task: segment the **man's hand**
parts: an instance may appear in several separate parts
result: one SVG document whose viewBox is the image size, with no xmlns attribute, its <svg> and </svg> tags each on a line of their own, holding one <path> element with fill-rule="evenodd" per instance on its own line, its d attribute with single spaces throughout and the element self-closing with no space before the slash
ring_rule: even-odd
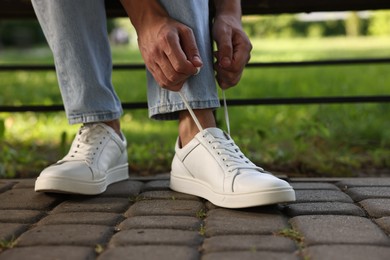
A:
<svg viewBox="0 0 390 260">
<path fill-rule="evenodd" d="M 245 66 L 248 62 L 250 58 L 250 53 L 252 46 L 247 36 L 242 28 L 241 21 L 241 10 L 239 1 L 235 0 L 215 0 L 216 6 L 216 14 L 213 26 L 213 37 L 217 44 L 217 51 L 214 53 L 216 60 L 214 67 L 216 73 L 216 78 L 221 88 L 226 89 L 237 84 L 241 78 L 242 73 Z"/>
<path fill-rule="evenodd" d="M 154 0 L 143 1 L 135 0 L 120 0 L 127 11 L 132 22 L 137 31 L 139 48 L 146 65 L 159 85 L 164 88 L 174 91 L 179 91 L 187 79 L 197 73 L 199 69 L 203 64 L 201 60 L 200 56 L 192 29 L 187 26 L 172 19 L 158 2 Z"/>
</svg>

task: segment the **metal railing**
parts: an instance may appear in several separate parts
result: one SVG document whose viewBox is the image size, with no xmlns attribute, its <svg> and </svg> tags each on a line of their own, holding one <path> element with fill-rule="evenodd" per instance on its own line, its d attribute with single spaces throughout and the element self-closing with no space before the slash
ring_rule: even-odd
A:
<svg viewBox="0 0 390 260">
<path fill-rule="evenodd" d="M 269 14 L 292 13 L 319 11 L 340 11 L 390 9 L 390 0 L 297 0 L 293 1 L 289 0 L 242 0 L 243 15 L 260 14 Z M 390 95 L 382 95 L 378 96 L 353 96 L 311 97 L 267 98 L 243 99 L 228 99 L 229 106 L 260 105 L 293 105 L 316 104 L 353 103 L 386 103 L 390 102 Z M 345 59 L 313 61 L 291 62 L 261 62 L 251 63 L 246 66 L 249 68 L 284 67 L 330 66 L 345 65 L 379 64 L 390 63 L 390 58 Z M 0 2 L 0 19 L 30 18 L 35 18 L 30 1 L 4 0 Z M 19 106 L 0 106 L 0 112 L 25 112 L 29 111 L 38 112 L 43 112 L 60 111 L 64 109 L 62 105 L 23 105 Z M 10 65 L 4 64 L 0 66 L 0 71 L 36 71 L 55 70 L 54 65 L 21 64 L 17 65 Z M 107 15 L 110 17 L 122 17 L 126 15 L 123 9 L 118 1 L 106 1 Z M 113 70 L 145 70 L 145 64 L 113 64 Z M 143 109 L 147 108 L 147 102 L 132 102 L 128 103 L 122 103 L 123 109 Z"/>
</svg>

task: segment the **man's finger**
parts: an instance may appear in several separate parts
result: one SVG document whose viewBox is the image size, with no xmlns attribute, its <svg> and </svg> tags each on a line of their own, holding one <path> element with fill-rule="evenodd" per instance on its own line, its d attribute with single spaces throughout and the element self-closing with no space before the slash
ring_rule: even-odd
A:
<svg viewBox="0 0 390 260">
<path fill-rule="evenodd" d="M 217 48 L 218 49 L 217 56 L 218 65 L 224 68 L 231 66 L 233 55 L 233 49 L 231 36 L 231 31 L 225 31 L 222 33 L 218 32 L 218 37 L 216 38 Z"/>
<path fill-rule="evenodd" d="M 199 68 L 197 67 L 202 67 L 203 63 L 200 57 L 199 51 L 197 46 L 195 37 L 191 29 L 187 27 L 183 28 L 181 28 L 181 30 L 179 34 L 180 38 L 181 46 L 188 60 L 192 63 L 194 67 Z"/>
</svg>

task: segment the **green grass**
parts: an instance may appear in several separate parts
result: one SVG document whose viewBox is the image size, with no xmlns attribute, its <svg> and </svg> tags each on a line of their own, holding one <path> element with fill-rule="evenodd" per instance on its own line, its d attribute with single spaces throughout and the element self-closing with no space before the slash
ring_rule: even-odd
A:
<svg viewBox="0 0 390 260">
<path fill-rule="evenodd" d="M 390 157 L 389 104 L 336 104 L 332 105 L 260 106 L 229 107 L 232 135 L 237 143 L 252 160 L 270 170 L 286 172 L 292 175 L 317 176 L 345 176 L 389 174 Z M 390 94 L 390 65 L 373 65 L 325 66 L 298 68 L 277 68 L 247 69 L 239 85 L 226 93 L 228 98 L 345 96 Z M 68 126 L 64 113 L 1 113 L 0 118 L 0 177 L 27 177 L 36 176 L 42 167 L 56 160 L 66 152 L 79 126 Z M 340 58 L 390 57 L 390 38 L 373 38 L 287 39 L 278 40 L 262 39 L 253 39 L 252 61 L 293 61 Z M 129 159 L 132 172 L 143 175 L 169 171 L 177 129 L 176 122 L 158 122 L 147 119 L 147 110 L 126 111 L 122 119 L 123 130 L 129 141 Z M 0 105 L 41 104 L 60 104 L 61 100 L 54 72 L 0 72 L 2 94 L 0 98 Z M 122 102 L 146 101 L 146 79 L 144 71 L 114 71 L 113 81 Z M 0 55 L 0 64 L 29 62 L 46 64 L 52 62 L 50 51 L 45 47 L 28 50 L 1 50 Z M 141 56 L 135 48 L 113 47 L 114 63 L 142 62 Z M 217 111 L 217 116 L 223 128 L 223 112 Z"/>
</svg>

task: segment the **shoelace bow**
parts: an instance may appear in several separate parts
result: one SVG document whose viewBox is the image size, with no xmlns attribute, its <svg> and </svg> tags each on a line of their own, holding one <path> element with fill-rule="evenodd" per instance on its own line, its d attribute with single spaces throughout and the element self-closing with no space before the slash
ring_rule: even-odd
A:
<svg viewBox="0 0 390 260">
<path fill-rule="evenodd" d="M 209 142 L 212 148 L 217 150 L 229 172 L 241 169 L 256 169 L 260 171 L 264 171 L 263 169 L 255 165 L 241 152 L 239 148 L 230 137 L 230 125 L 225 92 L 223 89 L 222 93 L 223 97 L 224 113 L 226 125 L 228 133 L 228 137 L 226 139 L 220 138 L 214 138 L 211 140 Z M 195 114 L 189 104 L 187 99 L 181 91 L 178 92 L 182 99 L 186 107 L 193 119 L 198 128 L 201 132 L 204 130 L 201 125 Z"/>
<path fill-rule="evenodd" d="M 79 131 L 75 142 L 72 146 L 72 148 L 68 154 L 65 160 L 72 161 L 84 161 L 90 165 L 93 161 L 97 151 L 101 148 L 98 147 L 103 143 L 102 141 L 106 138 L 103 134 L 105 130 L 100 127 L 96 125 L 92 125 L 90 126 L 83 126 Z"/>
</svg>

